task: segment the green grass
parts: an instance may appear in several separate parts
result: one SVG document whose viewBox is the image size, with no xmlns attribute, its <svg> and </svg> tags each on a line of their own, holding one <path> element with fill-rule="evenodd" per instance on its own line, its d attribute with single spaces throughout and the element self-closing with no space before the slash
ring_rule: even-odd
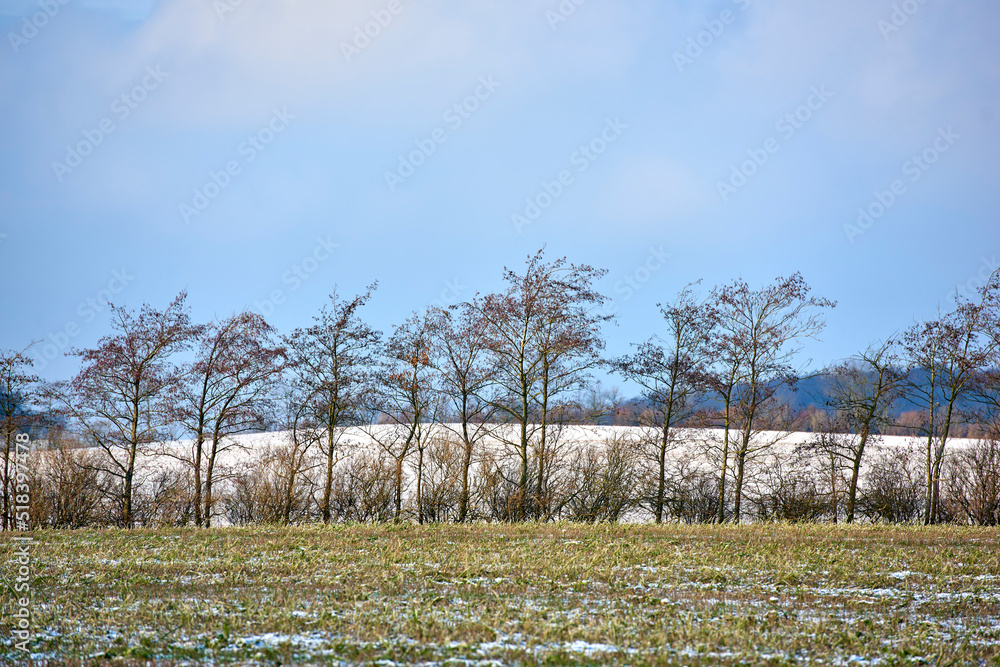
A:
<svg viewBox="0 0 1000 667">
<path fill-rule="evenodd" d="M 862 660 L 888 664 L 1000 664 L 1000 530 L 953 527 L 852 527 L 821 525 L 671 526 L 492 525 L 465 526 L 333 526 L 35 532 L 31 646 L 36 663 L 74 661 L 267 663 L 369 663 L 382 660 L 406 663 L 649 664 L 836 664 Z M 2 664 L 28 660 L 10 641 L 13 604 L 12 545 L 6 541 L 0 550 L 4 573 Z"/>
</svg>

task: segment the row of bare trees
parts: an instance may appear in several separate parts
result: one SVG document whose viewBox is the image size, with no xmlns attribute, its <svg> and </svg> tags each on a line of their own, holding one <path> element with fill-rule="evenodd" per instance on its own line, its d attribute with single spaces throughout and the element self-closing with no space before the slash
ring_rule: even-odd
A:
<svg viewBox="0 0 1000 667">
<path fill-rule="evenodd" d="M 385 336 L 366 323 L 362 312 L 378 286 L 346 299 L 334 291 L 311 325 L 281 336 L 257 314 L 245 312 L 205 324 L 192 323 L 183 292 L 163 310 L 112 308 L 112 332 L 90 349 L 74 350 L 82 369 L 71 381 L 42 384 L 31 373 L 30 349 L 0 355 L 0 415 L 4 442 L 3 529 L 12 528 L 13 442 L 25 430 L 81 442 L 89 451 L 71 459 L 112 495 L 113 523 L 127 527 L 146 521 L 134 505 L 139 494 L 177 495 L 186 520 L 203 527 L 230 511 L 233 483 L 245 498 L 270 497 L 266 508 L 245 509 L 246 520 L 292 520 L 301 514 L 327 522 L 343 519 L 347 491 L 386 500 L 386 507 L 363 517 L 469 520 L 483 516 L 484 497 L 506 521 L 545 520 L 573 513 L 611 520 L 638 506 L 623 499 L 616 511 L 592 509 L 598 501 L 584 493 L 566 495 L 567 473 L 586 487 L 642 477 L 643 504 L 656 522 L 677 519 L 677 481 L 696 479 L 701 519 L 722 522 L 762 516 L 752 472 L 764 459 L 794 467 L 781 445 L 793 430 L 816 430 L 809 456 L 830 462 L 823 475 L 835 510 L 827 516 L 853 522 L 862 504 L 861 479 L 869 456 L 904 405 L 917 413 L 923 445 L 920 517 L 927 524 L 956 516 L 946 504 L 955 498 L 948 446 L 957 425 L 976 421 L 996 438 L 1000 392 L 1000 275 L 994 274 L 973 302 L 963 300 L 931 322 L 920 323 L 818 374 L 824 387 L 809 423 L 784 400 L 806 376 L 799 358 L 803 343 L 821 334 L 832 301 L 814 295 L 799 273 L 756 288 L 739 279 L 701 294 L 690 284 L 671 303 L 661 306 L 663 329 L 622 357 L 606 358 L 602 330 L 607 299 L 594 286 L 605 272 L 559 259 L 548 262 L 541 250 L 519 271 L 504 269 L 503 288 L 453 307 L 414 313 Z M 566 426 L 622 411 L 617 395 L 595 391 L 593 371 L 611 369 L 642 390 L 641 400 L 631 405 L 645 443 L 625 456 L 623 447 L 577 450 L 574 466 L 567 468 Z M 241 433 L 287 430 L 290 443 L 258 460 L 268 463 L 253 475 L 220 468 L 220 460 L 239 449 Z M 151 476 L 137 467 L 141 458 L 154 452 L 173 458 L 179 466 Z M 371 451 L 359 459 L 343 441 L 350 428 L 364 431 Z M 695 465 L 690 455 L 690 427 L 709 427 Z M 455 507 L 442 514 L 441 497 L 453 498 Z M 357 468 L 359 460 L 380 474 L 373 477 Z M 447 442 L 447 475 L 442 470 L 442 442 Z M 227 485 L 227 498 L 219 502 L 218 485 Z M 185 437 L 183 448 L 162 444 Z M 454 483 L 442 496 L 440 479 Z M 486 452 L 486 440 L 500 444 Z"/>
</svg>

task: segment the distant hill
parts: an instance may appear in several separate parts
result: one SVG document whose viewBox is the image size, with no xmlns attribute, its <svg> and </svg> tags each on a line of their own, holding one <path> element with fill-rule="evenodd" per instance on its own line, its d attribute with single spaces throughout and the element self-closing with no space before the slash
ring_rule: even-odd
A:
<svg viewBox="0 0 1000 667">
<path fill-rule="evenodd" d="M 790 405 L 796 411 L 806 410 L 810 408 L 819 409 L 825 409 L 830 393 L 832 383 L 830 377 L 824 374 L 817 374 L 799 378 L 793 390 L 785 385 L 779 388 L 776 394 L 780 402 Z M 905 413 L 922 409 L 907 400 L 899 400 L 892 410 L 893 417 L 898 418 Z M 645 401 L 640 397 L 635 397 L 624 404 L 640 411 L 645 405 Z M 705 407 L 711 409 L 721 409 L 721 402 L 715 399 L 707 399 L 704 403 Z M 968 399 L 960 401 L 958 408 L 963 409 L 970 409 L 976 406 Z M 910 380 L 917 380 L 921 374 L 926 375 L 927 371 L 918 369 L 910 372 Z"/>
</svg>

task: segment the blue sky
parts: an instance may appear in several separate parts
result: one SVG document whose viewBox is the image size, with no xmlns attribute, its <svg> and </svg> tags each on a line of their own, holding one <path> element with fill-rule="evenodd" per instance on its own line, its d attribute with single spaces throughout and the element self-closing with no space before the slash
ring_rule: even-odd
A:
<svg viewBox="0 0 1000 667">
<path fill-rule="evenodd" d="M 503 266 L 517 267 L 544 243 L 548 253 L 609 270 L 602 286 L 620 317 L 607 331 L 609 353 L 621 353 L 659 328 L 657 305 L 697 278 L 708 287 L 739 277 L 756 284 L 800 270 L 818 295 L 838 300 L 821 342 L 807 345 L 801 362 L 818 366 L 843 357 L 945 307 L 956 286 L 974 287 L 1000 256 L 998 142 L 1000 63 L 1000 5 L 984 0 L 845 0 L 835 3 L 738 1 L 540 0 L 458 2 L 401 0 L 5 0 L 0 7 L 0 275 L 5 283 L 0 347 L 18 349 L 36 339 L 42 375 L 53 380 L 75 373 L 77 360 L 61 358 L 63 349 L 91 346 L 109 329 L 104 297 L 134 308 L 146 302 L 162 307 L 184 287 L 197 320 L 256 307 L 283 333 L 308 323 L 335 283 L 344 295 L 380 281 L 367 315 L 383 331 L 430 303 L 456 302 L 498 287 Z"/>
</svg>

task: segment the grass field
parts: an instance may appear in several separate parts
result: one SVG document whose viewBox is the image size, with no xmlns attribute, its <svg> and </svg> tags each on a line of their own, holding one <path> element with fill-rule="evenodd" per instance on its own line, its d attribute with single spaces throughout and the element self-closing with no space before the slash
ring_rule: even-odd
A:
<svg viewBox="0 0 1000 667">
<path fill-rule="evenodd" d="M 821 525 L 670 526 L 490 525 L 319 526 L 115 531 L 38 532 L 33 547 L 32 657 L 36 663 L 115 660 L 127 663 L 274 663 L 573 664 L 579 663 L 672 664 L 1000 664 L 1000 530 L 949 527 L 852 527 Z M 10 618 L 14 611 L 13 544 L 6 540 L 0 549 L 4 569 L 2 664 L 28 661 L 29 656 L 13 647 Z"/>
</svg>

